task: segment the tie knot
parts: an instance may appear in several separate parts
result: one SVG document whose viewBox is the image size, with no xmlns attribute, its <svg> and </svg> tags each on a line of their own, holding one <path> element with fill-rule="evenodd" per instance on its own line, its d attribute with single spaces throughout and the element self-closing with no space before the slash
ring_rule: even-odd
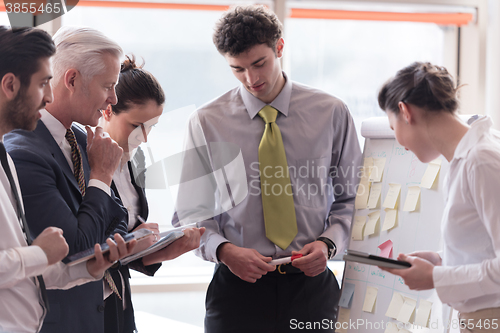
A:
<svg viewBox="0 0 500 333">
<path fill-rule="evenodd" d="M 71 129 L 67 129 L 65 136 L 66 139 L 70 145 L 71 146 L 72 146 L 76 143 L 76 139 L 74 134 L 72 130 Z"/>
<path fill-rule="evenodd" d="M 266 105 L 259 111 L 259 115 L 264 121 L 267 124 L 275 122 L 277 117 L 278 111 L 274 108 L 268 105 Z"/>
</svg>

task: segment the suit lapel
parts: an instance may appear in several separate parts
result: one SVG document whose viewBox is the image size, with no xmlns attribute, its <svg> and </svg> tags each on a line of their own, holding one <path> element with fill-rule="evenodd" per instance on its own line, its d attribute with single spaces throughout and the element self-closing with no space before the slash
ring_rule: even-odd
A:
<svg viewBox="0 0 500 333">
<path fill-rule="evenodd" d="M 121 197 L 116 187 L 114 180 L 113 179 L 110 187 L 113 191 L 116 197 L 121 200 Z"/>
<path fill-rule="evenodd" d="M 47 128 L 40 119 L 35 131 L 48 145 L 48 149 L 62 170 L 69 183 L 80 193 L 79 187 L 76 179 L 61 149 Z"/>
</svg>

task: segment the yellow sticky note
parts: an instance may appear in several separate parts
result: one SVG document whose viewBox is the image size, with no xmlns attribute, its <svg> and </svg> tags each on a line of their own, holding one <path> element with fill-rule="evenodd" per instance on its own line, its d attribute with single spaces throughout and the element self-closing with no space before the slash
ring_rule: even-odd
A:
<svg viewBox="0 0 500 333">
<path fill-rule="evenodd" d="M 438 159 L 430 162 L 429 163 L 421 181 L 420 187 L 422 187 L 428 189 L 432 188 L 433 185 L 438 174 L 440 170 L 441 165 L 441 161 L 442 160 Z"/>
<path fill-rule="evenodd" d="M 385 166 L 386 160 L 386 158 L 374 158 L 373 161 L 373 167 L 372 167 L 369 180 L 372 182 L 381 182 Z"/>
<path fill-rule="evenodd" d="M 417 311 L 416 315 L 415 324 L 422 327 L 429 327 L 429 320 L 431 313 L 432 306 L 432 302 L 430 302 L 426 300 L 421 299 Z"/>
<path fill-rule="evenodd" d="M 418 186 L 410 186 L 412 187 L 408 187 L 408 191 L 404 206 L 403 211 L 408 211 L 412 212 L 416 209 L 420 196 L 421 188 Z"/>
<path fill-rule="evenodd" d="M 385 209 L 386 214 L 385 217 L 384 222 L 382 227 L 382 231 L 388 230 L 393 228 L 396 226 L 397 222 L 397 210 L 393 209 Z"/>
<path fill-rule="evenodd" d="M 369 157 L 364 159 L 364 164 L 363 166 L 369 170 L 370 170 L 372 166 L 373 168 L 374 162 L 372 157 Z"/>
<path fill-rule="evenodd" d="M 365 227 L 364 236 L 375 234 L 377 230 L 377 226 L 380 219 L 380 211 L 375 211 L 375 212 L 368 214 L 368 222 L 367 222 Z"/>
<path fill-rule="evenodd" d="M 378 208 L 379 200 L 381 195 L 382 189 L 382 183 L 373 183 L 371 186 L 370 193 L 368 199 L 367 209 L 374 209 Z"/>
<path fill-rule="evenodd" d="M 398 333 L 399 331 L 396 323 L 389 322 L 386 327 L 386 331 L 385 329 L 384 333 Z"/>
<path fill-rule="evenodd" d="M 384 201 L 383 208 L 397 209 L 397 207 L 399 196 L 401 189 L 401 184 L 390 183 L 389 186 L 389 190 Z"/>
<path fill-rule="evenodd" d="M 373 158 L 369 157 L 370 158 L 365 158 L 364 161 L 363 167 L 366 171 L 366 175 L 368 179 L 369 179 L 371 172 L 373 168 L 374 162 Z"/>
<path fill-rule="evenodd" d="M 398 315 L 396 319 L 396 320 L 400 321 L 404 323 L 410 323 L 412 320 L 416 305 L 416 300 L 413 299 L 408 297 L 404 297 L 404 302 Z"/>
<path fill-rule="evenodd" d="M 394 291 L 391 301 L 387 310 L 385 314 L 385 316 L 396 319 L 404 303 L 404 297 L 399 293 Z"/>
<path fill-rule="evenodd" d="M 367 203 L 370 191 L 370 183 L 368 179 L 369 178 L 368 173 L 368 169 L 364 168 L 363 172 L 363 176 L 361 177 L 360 182 L 358 186 L 355 202 L 355 209 L 366 209 L 367 207 Z"/>
<path fill-rule="evenodd" d="M 362 310 L 365 312 L 368 312 L 373 313 L 375 306 L 378 290 L 377 288 L 369 286 L 367 286 L 364 302 Z"/>
<path fill-rule="evenodd" d="M 340 327 L 336 329 L 336 332 L 341 333 L 347 333 L 348 327 L 349 329 L 350 313 L 350 309 L 346 308 L 340 307 L 337 322 L 336 327 Z"/>
<path fill-rule="evenodd" d="M 363 240 L 363 233 L 366 221 L 366 216 L 355 216 L 352 234 L 352 239 L 355 240 Z"/>
</svg>

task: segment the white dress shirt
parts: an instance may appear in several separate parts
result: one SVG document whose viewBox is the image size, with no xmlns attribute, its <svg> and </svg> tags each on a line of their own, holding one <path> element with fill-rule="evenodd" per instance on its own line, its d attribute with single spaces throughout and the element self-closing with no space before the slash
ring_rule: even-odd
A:
<svg viewBox="0 0 500 333">
<path fill-rule="evenodd" d="M 123 205 L 128 211 L 128 230 L 131 231 L 137 222 L 137 216 L 139 213 L 139 196 L 136 190 L 132 184 L 131 176 L 129 170 L 128 166 L 128 162 L 130 159 L 130 154 L 124 152 L 120 165 L 115 172 L 113 176 L 113 180 L 118 191 L 121 200 Z"/>
<path fill-rule="evenodd" d="M 434 284 L 441 301 L 448 304 L 460 312 L 471 312 L 482 309 L 500 306 L 500 202 L 498 198 L 500 191 L 500 142 L 491 132 L 492 121 L 488 116 L 472 122 L 471 127 L 459 143 L 455 151 L 445 183 L 445 197 L 446 205 L 443 215 L 442 232 L 444 239 L 443 266 L 435 267 L 433 273 Z"/>
<path fill-rule="evenodd" d="M 62 151 L 72 171 L 74 172 L 74 168 L 71 155 L 71 147 L 65 137 L 66 133 L 66 129 L 63 124 L 52 115 L 46 110 L 44 109 L 40 111 L 41 115 L 41 119 L 44 124 L 47 128 Z M 99 180 L 95 179 L 90 179 L 89 182 L 88 187 L 94 186 L 102 190 L 109 195 L 111 195 L 110 187 L 103 182 Z"/>
<path fill-rule="evenodd" d="M 41 327 L 45 313 L 37 284 L 36 276 L 43 275 L 47 289 L 66 289 L 86 282 L 96 280 L 88 273 L 85 263 L 70 267 L 60 263 L 49 266 L 47 258 L 43 250 L 38 246 L 27 246 L 17 212 L 15 199 L 12 194 L 11 187 L 4 170 L 0 165 L 0 223 L 1 227 L 0 240 L 0 332 L 37 332 Z M 19 186 L 16 170 L 11 158 L 7 155 L 12 173 L 18 189 Z M 22 196 L 19 190 L 20 200 Z"/>
</svg>

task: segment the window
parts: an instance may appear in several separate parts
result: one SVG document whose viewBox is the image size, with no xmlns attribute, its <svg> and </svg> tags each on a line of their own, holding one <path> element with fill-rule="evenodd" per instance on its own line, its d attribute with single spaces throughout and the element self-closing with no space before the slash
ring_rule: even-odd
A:
<svg viewBox="0 0 500 333">
<path fill-rule="evenodd" d="M 341 20 L 287 19 L 285 28 L 286 36 L 285 69 L 293 80 L 319 88 L 343 100 L 348 106 L 353 116 L 358 133 L 365 118 L 385 115 L 378 106 L 377 95 L 382 84 L 400 69 L 415 61 L 427 61 L 443 65 L 444 28 L 432 23 L 362 21 Z M 360 142 L 364 141 L 359 134 Z"/>
</svg>

